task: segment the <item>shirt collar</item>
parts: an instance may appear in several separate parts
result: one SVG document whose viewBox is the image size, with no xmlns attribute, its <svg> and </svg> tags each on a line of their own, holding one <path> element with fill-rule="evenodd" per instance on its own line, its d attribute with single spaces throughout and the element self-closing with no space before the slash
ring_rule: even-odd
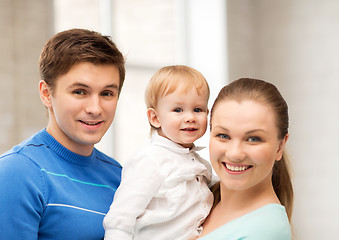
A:
<svg viewBox="0 0 339 240">
<path fill-rule="evenodd" d="M 152 138 L 151 142 L 152 142 L 156 145 L 158 145 L 169 149 L 175 152 L 180 153 L 188 153 L 192 152 L 199 151 L 205 148 L 206 147 L 195 146 L 195 143 L 191 149 L 187 148 L 186 148 L 166 138 L 161 136 L 157 133 L 156 132 L 152 134 Z"/>
</svg>

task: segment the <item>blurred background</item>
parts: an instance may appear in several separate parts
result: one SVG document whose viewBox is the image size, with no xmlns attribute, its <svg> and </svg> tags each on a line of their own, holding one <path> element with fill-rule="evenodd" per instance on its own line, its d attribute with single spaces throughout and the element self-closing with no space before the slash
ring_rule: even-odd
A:
<svg viewBox="0 0 339 240">
<path fill-rule="evenodd" d="M 210 107 L 220 88 L 229 82 L 242 77 L 260 78 L 273 83 L 279 88 L 289 105 L 290 111 L 290 137 L 287 148 L 294 168 L 293 180 L 295 191 L 295 203 L 293 219 L 295 239 L 305 240 L 338 239 L 337 221 L 339 216 L 339 195 L 339 158 L 337 154 L 336 140 L 339 136 L 339 102 L 337 98 L 339 90 L 339 1 L 333 0 L 131 0 L 0 0 L 0 110 L 1 114 L 0 155 L 47 125 L 47 112 L 40 101 L 38 93 L 38 58 L 45 42 L 57 32 L 72 28 L 87 28 L 111 36 L 126 57 L 126 80 L 120 98 L 114 124 L 97 147 L 118 160 L 121 164 L 148 140 L 149 130 L 144 102 L 144 92 L 147 82 L 157 69 L 165 65 L 185 64 L 200 70 L 211 86 Z M 207 146 L 209 134 L 207 133 L 197 144 Z M 208 159 L 208 147 L 202 154 Z"/>
</svg>

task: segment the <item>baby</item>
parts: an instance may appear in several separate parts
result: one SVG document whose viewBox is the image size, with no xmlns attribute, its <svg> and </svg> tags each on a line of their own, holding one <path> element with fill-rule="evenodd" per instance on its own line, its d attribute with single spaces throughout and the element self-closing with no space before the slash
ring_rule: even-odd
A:
<svg viewBox="0 0 339 240">
<path fill-rule="evenodd" d="M 213 196 L 209 189 L 211 184 L 212 172 L 210 164 L 199 156 L 196 151 L 202 149 L 195 146 L 193 142 L 205 134 L 207 123 L 209 91 L 208 83 L 200 72 L 190 67 L 181 65 L 163 67 L 157 71 L 150 81 L 146 90 L 145 96 L 147 108 L 147 116 L 152 129 L 152 138 L 149 144 L 143 148 L 127 161 L 123 168 L 121 184 L 116 193 L 110 210 L 104 220 L 105 234 L 105 239 L 112 240 L 122 240 L 126 239 L 143 240 L 155 239 L 162 240 L 184 240 L 197 238 L 202 230 L 202 224 L 209 213 L 213 202 Z"/>
</svg>

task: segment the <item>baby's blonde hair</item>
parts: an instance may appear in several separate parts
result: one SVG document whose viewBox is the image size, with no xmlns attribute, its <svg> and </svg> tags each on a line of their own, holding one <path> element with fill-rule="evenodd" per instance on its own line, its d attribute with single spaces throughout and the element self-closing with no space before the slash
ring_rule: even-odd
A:
<svg viewBox="0 0 339 240">
<path fill-rule="evenodd" d="M 207 81 L 201 73 L 195 69 L 184 65 L 175 65 L 171 66 L 167 66 L 160 69 L 156 72 L 150 80 L 146 89 L 145 94 L 145 100 L 147 108 L 156 108 L 160 97 L 162 97 L 172 93 L 180 87 L 180 91 L 184 94 L 193 88 L 197 90 L 198 95 L 202 95 L 206 93 L 208 102 L 210 92 L 209 87 Z"/>
</svg>

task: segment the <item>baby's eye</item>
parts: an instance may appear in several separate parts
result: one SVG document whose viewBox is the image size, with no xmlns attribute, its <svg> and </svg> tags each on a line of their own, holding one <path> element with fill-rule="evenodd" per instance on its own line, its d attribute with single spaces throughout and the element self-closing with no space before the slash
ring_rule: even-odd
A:
<svg viewBox="0 0 339 240">
<path fill-rule="evenodd" d="M 262 141 L 260 137 L 252 136 L 254 137 L 249 137 L 247 140 L 247 141 L 255 143 L 256 142 L 261 142 Z"/>
<path fill-rule="evenodd" d="M 177 112 L 179 112 L 177 113 L 184 111 L 180 108 L 176 108 L 172 111 Z"/>
<path fill-rule="evenodd" d="M 204 111 L 200 108 L 196 108 L 195 107 L 194 112 L 202 112 Z"/>
</svg>

